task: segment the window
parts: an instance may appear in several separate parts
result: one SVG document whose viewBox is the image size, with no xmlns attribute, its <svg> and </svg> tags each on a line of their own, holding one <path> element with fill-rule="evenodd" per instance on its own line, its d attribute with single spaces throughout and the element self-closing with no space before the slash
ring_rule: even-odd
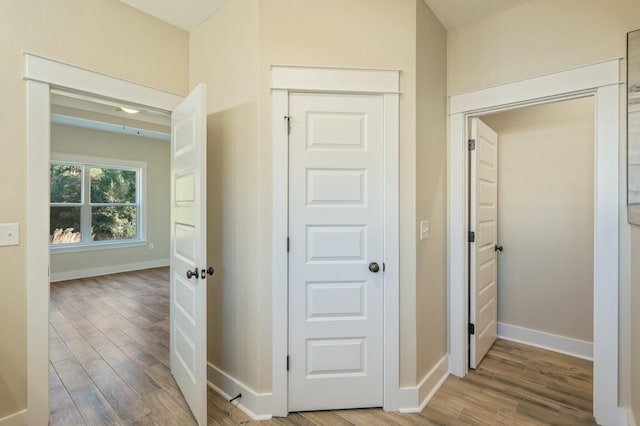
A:
<svg viewBox="0 0 640 426">
<path fill-rule="evenodd" d="M 143 163 L 119 160 L 94 159 L 66 156 L 54 156 L 50 169 L 50 242 L 53 249 L 76 247 L 82 248 L 103 246 L 121 243 L 139 242 L 143 240 L 142 231 L 142 176 L 146 167 Z"/>
</svg>

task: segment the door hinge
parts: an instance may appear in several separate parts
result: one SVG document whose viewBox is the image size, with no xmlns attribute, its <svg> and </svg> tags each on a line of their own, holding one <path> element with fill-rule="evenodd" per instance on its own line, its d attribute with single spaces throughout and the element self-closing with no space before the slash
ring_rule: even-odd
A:
<svg viewBox="0 0 640 426">
<path fill-rule="evenodd" d="M 471 242 L 475 242 L 475 232 L 473 231 L 469 231 L 468 234 L 468 242 L 473 243 Z"/>
<path fill-rule="evenodd" d="M 291 251 L 290 250 L 290 239 L 291 238 L 287 237 L 287 252 Z"/>
<path fill-rule="evenodd" d="M 287 125 L 287 134 L 290 135 L 291 129 L 291 116 L 284 116 L 285 121 L 286 119 Z"/>
<path fill-rule="evenodd" d="M 474 139 L 469 139 L 468 142 L 468 150 L 470 150 L 471 151 L 476 149 L 476 140 Z"/>
<path fill-rule="evenodd" d="M 471 323 L 469 323 L 468 326 L 468 334 L 471 335 L 475 335 L 475 325 Z"/>
<path fill-rule="evenodd" d="M 386 265 L 383 261 L 382 268 L 383 273 L 386 269 Z"/>
<path fill-rule="evenodd" d="M 286 361 L 286 370 L 289 371 L 290 365 L 290 358 L 287 354 Z"/>
</svg>

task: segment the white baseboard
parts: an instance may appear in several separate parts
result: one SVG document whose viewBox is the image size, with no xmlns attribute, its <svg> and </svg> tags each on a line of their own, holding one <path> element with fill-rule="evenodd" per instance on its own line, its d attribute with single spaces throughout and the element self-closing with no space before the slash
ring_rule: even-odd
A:
<svg viewBox="0 0 640 426">
<path fill-rule="evenodd" d="M 593 360 L 593 343 L 539 331 L 502 323 L 498 323 L 498 337 L 504 339 L 565 354 L 584 359 Z"/>
<path fill-rule="evenodd" d="M 257 393 L 247 386 L 229 375 L 210 363 L 207 363 L 207 370 L 208 384 L 213 390 L 217 392 L 224 398 L 228 400 L 241 393 L 242 397 L 235 401 L 234 404 L 252 419 L 257 421 L 262 420 L 268 420 L 272 418 L 272 393 Z"/>
<path fill-rule="evenodd" d="M 0 426 L 23 426 L 27 425 L 27 409 L 20 411 L 5 417 L 0 418 Z"/>
<path fill-rule="evenodd" d="M 81 269 L 72 271 L 56 273 L 51 274 L 50 282 L 56 282 L 77 279 L 127 272 L 169 266 L 169 259 L 160 259 L 158 260 L 117 265 L 113 265 L 102 267 L 86 269 Z"/>
<path fill-rule="evenodd" d="M 405 408 L 400 408 L 400 413 L 416 413 L 421 412 L 444 382 L 449 375 L 448 354 L 447 354 L 429 371 L 415 388 L 418 402 L 416 406 Z"/>
</svg>

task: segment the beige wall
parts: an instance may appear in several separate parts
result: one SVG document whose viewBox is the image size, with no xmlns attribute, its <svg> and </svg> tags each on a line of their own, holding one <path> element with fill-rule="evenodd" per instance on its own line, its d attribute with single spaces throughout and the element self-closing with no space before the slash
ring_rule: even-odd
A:
<svg viewBox="0 0 640 426">
<path fill-rule="evenodd" d="M 270 289 L 268 275 L 259 275 L 258 260 L 269 255 L 270 251 L 261 252 L 258 243 L 264 239 L 265 228 L 260 228 L 258 222 L 263 213 L 258 203 L 257 187 L 262 176 L 257 158 L 259 149 L 257 127 L 258 67 L 258 0 L 234 0 L 191 33 L 190 40 L 191 57 L 190 78 L 192 86 L 200 82 L 208 83 L 208 161 L 207 174 L 208 196 L 208 263 L 217 270 L 208 288 L 208 361 L 228 374 L 254 389 L 260 388 L 259 371 L 270 371 L 270 364 L 265 364 L 264 357 L 270 359 L 270 345 L 265 348 L 261 342 L 270 338 L 270 327 L 266 331 L 266 336 L 258 334 L 265 316 L 258 308 L 262 297 L 271 298 L 264 288 Z"/>
<path fill-rule="evenodd" d="M 585 341 L 593 342 L 593 303 L 594 109 L 593 97 L 583 99 L 525 108 L 482 117 L 483 121 L 499 134 L 498 242 L 506 249 L 499 255 L 498 270 L 498 318 L 499 322 Z"/>
<path fill-rule="evenodd" d="M 419 382 L 447 352 L 447 324 L 446 319 L 447 305 L 446 267 L 446 32 L 424 1 L 416 1 L 417 15 L 416 130 L 416 220 L 430 220 L 430 237 L 426 240 L 417 240 L 416 261 L 416 319 L 417 363 L 416 380 Z M 414 230 L 415 234 L 419 239 L 419 222 Z"/>
<path fill-rule="evenodd" d="M 131 80 L 173 91 L 184 93 L 188 87 L 188 37 L 186 33 L 113 0 L 35 0 L 31 1 L 3 0 L 0 4 L 0 56 L 2 60 L 2 78 L 0 82 L 0 150 L 0 181 L 12 183 L 0 186 L 0 199 L 4 200 L 0 215 L 0 222 L 20 222 L 22 234 L 20 247 L 0 247 L 0 310 L 2 317 L 0 325 L 0 418 L 24 408 L 26 404 L 26 315 L 25 256 L 28 247 L 24 244 L 26 189 L 26 103 L 23 51 L 28 51 Z"/>
<path fill-rule="evenodd" d="M 420 7 L 424 49 L 438 57 L 425 62 L 421 81 L 425 91 L 438 91 L 431 101 L 422 104 L 425 123 L 434 125 L 423 127 L 423 151 L 429 156 L 421 177 L 429 182 L 420 191 L 422 213 L 435 221 L 433 239 L 426 245 L 434 252 L 444 245 L 444 127 L 445 31 L 419 0 L 358 0 L 350 1 L 274 0 L 267 2 L 252 0 L 234 0 L 191 33 L 191 87 L 203 80 L 209 84 L 209 254 L 213 264 L 219 267 L 215 285 L 210 288 L 209 361 L 259 392 L 268 392 L 271 388 L 271 182 L 271 122 L 270 65 L 291 65 L 394 69 L 401 70 L 400 134 L 401 178 L 401 385 L 415 385 L 416 381 L 416 153 L 416 8 Z M 420 378 L 444 353 L 444 260 L 439 252 L 420 268 L 422 276 L 432 273 L 434 278 L 421 281 L 421 295 L 439 308 L 422 317 L 425 323 L 420 330 L 421 347 Z M 426 341 L 436 337 L 440 342 L 434 346 Z"/>
<path fill-rule="evenodd" d="M 626 55 L 626 32 L 640 28 L 640 3 L 636 0 L 532 0 L 522 5 L 466 26 L 448 32 L 448 93 L 452 94 L 566 69 Z M 640 382 L 640 375 L 636 364 L 639 358 L 632 359 L 630 355 L 630 335 L 631 312 L 639 310 L 640 306 L 631 305 L 629 282 L 622 279 L 620 291 L 620 397 L 622 406 L 629 406 L 631 384 L 637 387 Z M 638 262 L 639 252 L 630 252 L 623 237 L 620 251 L 622 260 L 630 257 L 630 262 Z M 626 122 L 622 118 L 620 127 L 621 135 L 621 153 L 626 145 Z M 621 212 L 621 229 L 623 233 L 629 230 L 625 212 Z M 621 187 L 621 205 L 626 199 L 626 189 Z M 638 245 L 638 231 L 632 234 L 633 244 Z M 628 271 L 621 270 L 621 278 L 628 276 Z M 621 169 L 621 182 L 625 179 L 625 170 Z M 637 270 L 631 281 L 638 281 Z M 632 362 L 636 373 L 632 376 Z M 626 162 L 621 154 L 621 165 Z M 623 85 L 621 95 L 625 94 Z"/>
<path fill-rule="evenodd" d="M 633 308 L 631 312 L 631 359 L 633 360 L 631 368 L 631 375 L 632 379 L 631 388 L 631 405 L 636 424 L 640 421 L 640 322 L 640 226 L 632 226 L 631 269 L 632 280 L 631 285 L 631 304 Z"/>
<path fill-rule="evenodd" d="M 271 223 L 270 207 L 271 189 L 271 144 L 269 136 L 271 132 L 270 83 L 269 65 L 292 65 L 390 69 L 401 70 L 400 129 L 400 160 L 401 166 L 400 187 L 400 250 L 401 254 L 400 277 L 400 366 L 401 385 L 414 385 L 416 376 L 416 335 L 415 322 L 416 268 L 415 261 L 416 239 L 416 171 L 415 166 L 416 144 L 415 110 L 416 106 L 415 88 L 416 50 L 416 0 L 278 0 L 260 3 L 260 135 L 264 135 L 259 153 L 262 177 L 259 188 L 261 210 L 265 212 L 263 230 Z M 269 256 L 261 258 L 259 268 L 266 276 L 270 276 Z M 271 242 L 268 238 L 263 241 L 262 251 L 268 253 Z M 270 309 L 264 306 L 265 320 L 271 322 Z M 264 374 L 265 386 L 270 375 Z"/>
<path fill-rule="evenodd" d="M 157 261 L 168 261 L 169 253 L 170 205 L 168 196 L 170 188 L 170 155 L 169 142 L 134 136 L 57 124 L 51 124 L 51 153 L 82 155 L 107 158 L 143 161 L 147 163 L 146 178 L 146 241 L 155 245 L 152 251 L 148 246 L 70 253 L 51 253 L 51 273 L 56 274 L 80 270 Z"/>
</svg>

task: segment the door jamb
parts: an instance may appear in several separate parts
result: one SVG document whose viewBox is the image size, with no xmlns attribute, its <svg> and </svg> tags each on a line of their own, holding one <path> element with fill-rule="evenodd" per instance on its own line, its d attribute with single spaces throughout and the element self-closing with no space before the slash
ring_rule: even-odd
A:
<svg viewBox="0 0 640 426">
<path fill-rule="evenodd" d="M 289 92 L 298 92 L 378 94 L 382 95 L 384 104 L 384 172 L 385 176 L 384 187 L 385 208 L 384 215 L 384 260 L 386 268 L 384 276 L 384 339 L 383 408 L 388 411 L 395 411 L 404 407 L 399 379 L 399 94 L 399 71 L 387 70 L 320 68 L 312 67 L 272 66 L 272 136 L 273 140 L 272 175 L 273 180 L 272 269 L 272 415 L 285 417 L 288 413 L 288 377 L 286 361 L 288 353 L 288 255 L 287 249 L 288 227 L 288 183 L 289 163 L 288 134 Z"/>
<path fill-rule="evenodd" d="M 25 52 L 25 74 L 27 101 L 27 206 L 25 244 L 26 248 L 27 344 L 27 424 L 48 424 L 49 415 L 49 263 L 49 202 L 50 122 L 50 88 L 58 88 L 92 94 L 167 111 L 172 111 L 183 100 L 183 96 L 143 85 Z"/>
<path fill-rule="evenodd" d="M 467 93 L 451 96 L 450 103 L 448 157 L 448 264 L 450 373 L 463 378 L 468 371 L 467 350 L 468 296 L 467 292 L 469 272 L 467 248 L 468 217 L 469 213 L 467 180 L 469 175 L 467 156 L 467 130 L 469 118 L 488 113 L 586 96 L 595 96 L 595 130 L 594 275 L 594 415 L 599 424 L 616 424 L 625 414 L 618 406 L 618 383 L 619 323 L 618 290 L 628 264 L 619 264 L 619 240 L 624 239 L 629 230 L 619 229 L 620 200 L 619 193 L 619 175 L 620 141 L 619 137 L 620 59 L 609 61 Z"/>
</svg>

